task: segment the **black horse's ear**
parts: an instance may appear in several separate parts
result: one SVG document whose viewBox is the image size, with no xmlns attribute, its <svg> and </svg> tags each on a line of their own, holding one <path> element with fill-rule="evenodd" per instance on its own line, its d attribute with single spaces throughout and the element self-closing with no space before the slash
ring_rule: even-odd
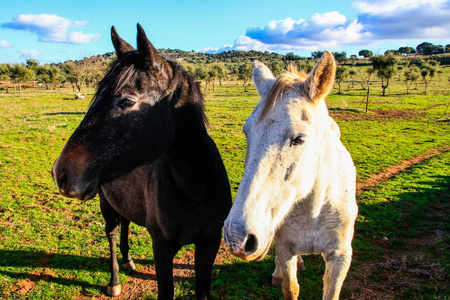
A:
<svg viewBox="0 0 450 300">
<path fill-rule="evenodd" d="M 114 26 L 112 26 L 111 31 L 111 37 L 116 53 L 117 57 L 121 57 L 122 56 L 126 53 L 135 50 L 132 46 L 120 37 L 116 30 Z"/>
<path fill-rule="evenodd" d="M 167 62 L 148 39 L 142 26 L 138 22 L 137 27 L 138 31 L 137 40 L 138 50 L 140 54 L 142 60 L 144 64 L 147 68 L 154 68 L 159 69 Z"/>
</svg>

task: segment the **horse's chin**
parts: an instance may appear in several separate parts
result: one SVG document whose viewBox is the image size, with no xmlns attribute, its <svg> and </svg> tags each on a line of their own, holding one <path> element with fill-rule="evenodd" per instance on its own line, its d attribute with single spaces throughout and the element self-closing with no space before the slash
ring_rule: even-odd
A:
<svg viewBox="0 0 450 300">
<path fill-rule="evenodd" d="M 270 249 L 270 246 L 271 248 L 273 238 L 271 239 L 270 240 L 266 246 L 266 247 L 263 252 L 254 259 L 256 261 L 261 261 L 267 254 Z"/>
<path fill-rule="evenodd" d="M 98 191 L 98 184 L 96 183 L 91 183 L 83 193 L 78 197 L 77 198 L 81 200 L 88 200 L 92 199 L 97 195 Z"/>
</svg>

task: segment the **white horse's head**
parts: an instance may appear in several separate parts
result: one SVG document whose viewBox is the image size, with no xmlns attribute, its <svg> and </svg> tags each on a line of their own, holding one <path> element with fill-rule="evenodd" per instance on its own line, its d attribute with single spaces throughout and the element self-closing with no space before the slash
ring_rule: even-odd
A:
<svg viewBox="0 0 450 300">
<path fill-rule="evenodd" d="M 310 194 L 317 182 L 320 160 L 327 160 L 326 156 L 321 155 L 330 145 L 328 139 L 339 139 L 339 130 L 336 124 L 330 117 L 324 100 L 332 88 L 336 67 L 333 55 L 327 50 L 309 76 L 303 72 L 297 72 L 293 67 L 276 79 L 265 64 L 256 61 L 254 65 L 253 78 L 256 87 L 262 99 L 247 120 L 243 129 L 247 139 L 247 151 L 244 174 L 240 184 L 234 204 L 225 223 L 225 240 L 233 254 L 247 260 L 263 259 L 271 244 L 275 232 L 295 203 L 304 199 Z"/>
</svg>

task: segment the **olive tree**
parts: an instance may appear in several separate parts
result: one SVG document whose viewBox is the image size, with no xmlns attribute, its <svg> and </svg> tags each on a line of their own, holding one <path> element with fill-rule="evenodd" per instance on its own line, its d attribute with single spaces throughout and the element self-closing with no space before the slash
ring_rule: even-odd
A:
<svg viewBox="0 0 450 300">
<path fill-rule="evenodd" d="M 10 77 L 14 84 L 14 93 L 16 93 L 16 84 L 18 85 L 19 89 L 19 94 L 21 94 L 21 88 L 23 83 L 25 82 L 33 79 L 33 75 L 31 70 L 24 65 L 22 64 L 15 64 L 12 68 Z"/>
<path fill-rule="evenodd" d="M 339 90 L 338 93 L 341 94 L 341 82 L 345 80 L 347 78 L 348 74 L 348 68 L 345 66 L 340 66 L 342 65 L 338 66 L 337 66 L 336 70 L 335 81 L 338 85 Z"/>
<path fill-rule="evenodd" d="M 393 76 L 395 72 L 395 68 L 398 61 L 397 57 L 390 55 L 385 56 L 375 56 L 371 58 L 372 66 L 374 70 L 377 74 L 378 78 L 380 78 L 382 82 L 382 91 L 383 89 L 382 95 L 385 96 L 386 94 L 386 90 L 389 85 L 389 81 Z"/>
<path fill-rule="evenodd" d="M 418 80 L 419 78 L 419 71 L 417 67 L 410 67 L 406 69 L 405 70 L 404 75 L 404 79 L 403 80 L 407 89 L 407 94 L 409 94 L 409 90 L 412 84 Z"/>
<path fill-rule="evenodd" d="M 8 93 L 8 82 L 11 78 L 10 77 L 11 73 L 11 69 L 9 65 L 7 64 L 0 64 L 0 80 L 3 80 L 5 84 L 6 93 Z"/>
<path fill-rule="evenodd" d="M 244 91 L 247 92 L 247 88 L 246 90 L 247 84 L 246 84 L 252 77 L 253 67 L 251 63 L 250 62 L 246 62 L 239 65 L 239 71 L 238 78 L 241 80 L 243 80 L 244 87 Z"/>
</svg>

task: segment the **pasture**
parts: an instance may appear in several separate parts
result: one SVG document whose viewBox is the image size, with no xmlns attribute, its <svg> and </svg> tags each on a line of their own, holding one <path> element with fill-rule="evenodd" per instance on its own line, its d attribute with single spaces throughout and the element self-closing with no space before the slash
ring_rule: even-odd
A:
<svg viewBox="0 0 450 300">
<path fill-rule="evenodd" d="M 351 154 L 357 168 L 359 214 L 353 243 L 354 255 L 352 264 L 341 295 L 341 299 L 447 299 L 450 294 L 450 218 L 450 123 L 441 121 L 450 116 L 449 67 L 442 67 L 443 73 L 431 82 L 426 96 L 420 86 L 406 95 L 403 82 L 393 82 L 382 98 L 379 83 L 372 83 L 368 115 L 363 111 L 365 91 L 350 82 L 343 83 L 339 95 L 336 88 L 327 100 L 329 111 L 341 128 L 343 142 Z M 50 175 L 52 165 L 70 135 L 82 119 L 94 91 L 89 89 L 86 99 L 74 101 L 74 94 L 68 90 L 49 91 L 28 89 L 22 95 L 0 94 L 0 297 L 7 299 L 106 299 L 105 290 L 109 277 L 107 262 L 109 252 L 98 200 L 84 201 L 65 198 L 59 195 Z M 210 134 L 218 146 L 228 172 L 234 198 L 243 172 L 246 146 L 242 125 L 260 99 L 252 85 L 244 92 L 241 82 L 231 81 L 217 86 L 215 93 L 209 92 L 205 97 Z M 217 299 L 282 299 L 281 290 L 270 286 L 274 255 L 272 250 L 263 261 L 247 263 L 229 255 L 226 248 L 221 246 L 213 272 L 212 296 Z M 144 228 L 131 224 L 131 254 L 137 266 L 137 271 L 119 273 L 123 289 L 118 299 L 156 298 L 156 281 L 150 237 Z M 321 257 L 308 255 L 305 259 L 306 272 L 299 273 L 300 299 L 321 299 L 324 263 Z M 187 245 L 175 259 L 176 299 L 190 299 L 193 294 L 193 247 Z"/>
</svg>

